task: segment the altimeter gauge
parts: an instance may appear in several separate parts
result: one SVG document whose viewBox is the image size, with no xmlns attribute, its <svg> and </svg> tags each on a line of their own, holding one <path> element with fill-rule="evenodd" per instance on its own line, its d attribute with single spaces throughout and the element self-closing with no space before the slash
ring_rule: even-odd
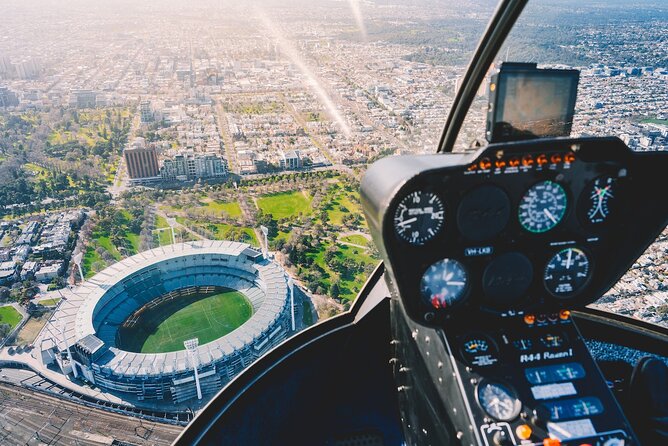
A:
<svg viewBox="0 0 668 446">
<path fill-rule="evenodd" d="M 396 209 L 393 220 L 395 231 L 400 238 L 413 245 L 423 245 L 428 241 L 432 239 L 439 233 L 443 226 L 444 220 L 444 207 L 442 201 L 434 192 L 414 191 L 403 198 L 399 203 Z"/>
</svg>

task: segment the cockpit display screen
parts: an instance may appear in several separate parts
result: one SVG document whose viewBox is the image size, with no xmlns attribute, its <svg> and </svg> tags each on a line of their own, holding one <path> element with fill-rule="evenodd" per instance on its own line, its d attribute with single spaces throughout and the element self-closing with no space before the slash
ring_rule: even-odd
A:
<svg viewBox="0 0 668 446">
<path fill-rule="evenodd" d="M 510 141 L 546 137 L 569 136 L 573 119 L 579 72 L 575 70 L 539 69 L 533 64 L 509 64 L 505 63 L 497 74 L 493 76 L 490 85 L 490 101 L 487 132 L 487 137 L 490 142 Z"/>
</svg>

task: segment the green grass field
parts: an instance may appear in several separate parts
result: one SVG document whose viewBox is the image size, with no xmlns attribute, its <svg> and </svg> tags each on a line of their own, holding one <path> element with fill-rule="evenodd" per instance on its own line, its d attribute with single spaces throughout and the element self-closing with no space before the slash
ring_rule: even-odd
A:
<svg viewBox="0 0 668 446">
<path fill-rule="evenodd" d="M 146 311 L 134 327 L 120 330 L 121 348 L 143 353 L 160 353 L 184 350 L 184 340 L 198 337 L 200 346 L 226 335 L 240 326 L 252 316 L 252 306 L 243 294 L 232 289 L 213 294 L 181 297 L 165 303 L 150 311 Z"/>
<path fill-rule="evenodd" d="M 327 196 L 325 200 L 322 200 L 326 203 L 325 208 L 327 211 L 328 220 L 334 225 L 340 226 L 342 224 L 344 216 L 351 213 L 356 214 L 363 212 L 360 207 L 353 199 L 358 197 L 357 192 L 347 192 L 338 184 Z"/>
<path fill-rule="evenodd" d="M 341 236 L 341 241 L 350 243 L 366 247 L 368 243 L 369 242 L 367 238 L 362 235 L 358 234 L 352 234 L 342 237 Z"/>
<path fill-rule="evenodd" d="M 342 277 L 340 281 L 341 288 L 340 298 L 351 301 L 357 296 L 367 278 L 365 273 L 359 273 L 351 277 Z M 367 253 L 366 249 L 337 244 L 336 256 L 340 259 L 349 258 L 367 265 L 375 265 L 379 262 Z M 337 274 L 330 268 L 325 259 L 325 251 L 331 246 L 331 242 L 324 242 L 318 245 L 318 249 L 312 250 L 306 254 L 313 259 L 315 263 L 323 269 L 328 276 L 322 281 L 328 288 L 331 284 L 331 278 Z"/>
<path fill-rule="evenodd" d="M 215 239 L 220 240 L 229 240 L 233 239 L 238 241 L 242 241 L 248 243 L 254 246 L 260 246 L 255 233 L 252 228 L 239 226 L 239 227 L 223 223 L 211 223 L 202 225 L 213 230 L 215 235 Z M 242 240 L 238 237 L 231 237 L 231 233 L 239 231 L 246 235 Z"/>
<path fill-rule="evenodd" d="M 155 221 L 154 226 L 155 224 L 155 229 L 167 228 L 170 226 L 169 225 L 166 219 L 160 215 L 156 215 L 155 217 Z"/>
<path fill-rule="evenodd" d="M 296 216 L 300 213 L 307 215 L 311 213 L 311 198 L 301 191 L 289 192 L 265 195 L 258 198 L 257 203 L 260 209 L 267 214 L 272 214 L 275 219 L 279 219 L 289 217 Z"/>
<path fill-rule="evenodd" d="M 0 323 L 5 323 L 10 325 L 12 329 L 18 325 L 23 318 L 21 314 L 12 306 L 4 306 L 0 308 Z"/>
<path fill-rule="evenodd" d="M 240 206 L 237 202 L 230 202 L 228 203 L 216 200 L 203 199 L 203 204 L 206 209 L 212 211 L 217 214 L 224 214 L 232 218 L 237 218 L 241 217 L 242 213 Z"/>
<path fill-rule="evenodd" d="M 53 306 L 60 302 L 61 298 L 54 298 L 50 299 L 44 299 L 38 302 L 42 305 L 45 306 Z"/>
</svg>

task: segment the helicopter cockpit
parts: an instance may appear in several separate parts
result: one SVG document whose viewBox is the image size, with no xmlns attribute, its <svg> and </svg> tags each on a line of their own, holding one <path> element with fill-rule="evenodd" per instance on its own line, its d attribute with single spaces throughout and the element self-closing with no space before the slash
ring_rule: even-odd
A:
<svg viewBox="0 0 668 446">
<path fill-rule="evenodd" d="M 383 261 L 369 279 L 351 311 L 313 327 L 277 347 L 230 383 L 193 422 L 176 444 L 433 445 L 577 445 L 581 446 L 660 445 L 668 441 L 666 351 L 668 332 L 650 324 L 633 323 L 585 308 L 612 287 L 668 224 L 668 203 L 659 179 L 668 168 L 668 152 L 634 152 L 618 136 L 570 137 L 578 79 L 577 70 L 507 63 L 491 74 L 487 70 L 526 2 L 503 1 L 494 15 L 458 93 L 437 154 L 386 157 L 368 168 L 361 185 L 362 204 L 370 231 Z M 487 144 L 470 152 L 450 152 L 480 83 L 486 79 L 488 96 L 486 131 Z M 655 356 L 638 363 L 632 376 L 605 362 L 592 345 L 608 345 Z"/>
</svg>

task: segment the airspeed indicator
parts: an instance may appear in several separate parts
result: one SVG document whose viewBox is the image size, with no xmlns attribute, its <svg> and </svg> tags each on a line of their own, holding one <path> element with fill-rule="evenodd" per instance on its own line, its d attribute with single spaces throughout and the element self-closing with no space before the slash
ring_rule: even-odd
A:
<svg viewBox="0 0 668 446">
<path fill-rule="evenodd" d="M 566 212 L 567 206 L 567 196 L 562 186 L 557 183 L 548 180 L 540 182 L 528 189 L 522 198 L 518 210 L 519 222 L 524 229 L 532 233 L 543 233 L 549 231 L 559 224 Z"/>
</svg>

